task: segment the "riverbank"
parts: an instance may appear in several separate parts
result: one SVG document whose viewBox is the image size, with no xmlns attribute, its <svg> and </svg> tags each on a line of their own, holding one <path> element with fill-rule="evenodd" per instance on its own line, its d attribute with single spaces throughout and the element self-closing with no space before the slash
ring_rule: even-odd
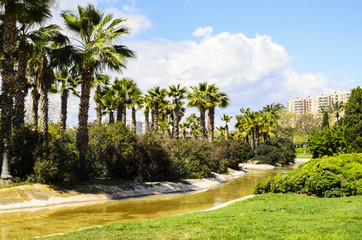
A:
<svg viewBox="0 0 362 240">
<path fill-rule="evenodd" d="M 320 198 L 304 196 L 293 194 L 264 194 L 243 201 L 237 202 L 228 206 L 214 211 L 200 212 L 156 219 L 140 222 L 134 222 L 115 224 L 68 233 L 58 236 L 47 237 L 43 239 L 116 239 L 120 236 L 124 239 L 361 239 L 362 231 L 360 227 L 361 220 L 362 196 L 338 198 Z"/>
<path fill-rule="evenodd" d="M 118 185 L 107 185 L 97 184 L 77 185 L 72 188 L 60 188 L 39 184 L 29 185 L 0 189 L 0 211 L 9 211 L 20 210 L 26 208 L 35 208 L 67 204 L 97 201 L 138 197 L 153 195 L 199 191 L 205 190 L 216 187 L 222 183 L 228 182 L 245 174 L 248 171 L 237 171 L 230 169 L 228 173 L 222 174 L 213 173 L 210 178 L 202 179 L 189 179 L 176 182 L 133 182 L 129 181 Z"/>
</svg>

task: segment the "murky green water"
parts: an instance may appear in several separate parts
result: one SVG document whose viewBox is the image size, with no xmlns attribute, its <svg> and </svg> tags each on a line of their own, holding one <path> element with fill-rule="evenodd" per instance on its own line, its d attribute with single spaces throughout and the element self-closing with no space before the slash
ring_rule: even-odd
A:
<svg viewBox="0 0 362 240">
<path fill-rule="evenodd" d="M 179 194 L 169 194 L 122 200 L 112 200 L 82 204 L 77 204 L 62 206 L 50 207 L 13 212 L 0 212 L 0 239 L 6 239 L 32 237 L 72 231 L 78 229 L 89 227 L 121 222 L 135 221 L 139 221 L 207 209 L 238 198 L 252 194 L 252 190 L 256 183 L 261 180 L 280 173 L 290 172 L 297 167 L 296 164 L 269 170 L 256 170 L 246 174 L 232 182 L 222 184 L 217 188 L 201 192 L 195 192 Z"/>
</svg>

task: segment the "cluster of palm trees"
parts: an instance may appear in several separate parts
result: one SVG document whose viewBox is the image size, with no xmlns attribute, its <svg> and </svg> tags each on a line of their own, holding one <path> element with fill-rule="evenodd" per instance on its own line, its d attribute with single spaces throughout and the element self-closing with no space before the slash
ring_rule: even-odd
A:
<svg viewBox="0 0 362 240">
<path fill-rule="evenodd" d="M 240 109 L 241 115 L 236 115 L 237 122 L 235 126 L 238 132 L 238 135 L 242 137 L 246 142 L 251 144 L 252 148 L 255 150 L 259 143 L 262 138 L 264 142 L 270 140 L 270 135 L 276 132 L 276 128 L 280 117 L 280 113 L 284 108 L 283 104 L 278 103 L 265 106 L 262 111 L 251 111 L 250 108 L 244 109 Z"/>
<path fill-rule="evenodd" d="M 34 109 L 37 112 L 38 104 L 40 98 L 42 116 L 41 129 L 46 138 L 47 134 L 48 110 L 48 93 L 55 79 L 63 82 L 59 88 L 62 94 L 62 127 L 64 131 L 66 124 L 66 100 L 70 90 L 75 88 L 75 84 L 80 84 L 81 90 L 78 120 L 77 143 L 79 154 L 78 178 L 85 181 L 87 177 L 85 170 L 85 159 L 88 143 L 88 116 L 90 92 L 94 79 L 94 74 L 100 72 L 106 68 L 117 71 L 122 70 L 125 66 L 127 59 L 135 57 L 135 53 L 123 45 L 116 43 L 128 32 L 128 28 L 123 26 L 125 19 L 115 18 L 110 14 L 106 15 L 100 10 L 91 5 L 83 7 L 79 6 L 76 12 L 70 11 L 64 11 L 60 14 L 64 20 L 66 28 L 73 33 L 74 38 L 63 35 L 59 26 L 53 24 L 46 26 L 42 26 L 51 16 L 51 9 L 56 1 L 48 0 L 2 0 L 0 3 L 4 9 L 1 19 L 2 50 L 1 55 L 3 56 L 2 65 L 1 122 L 2 153 L 3 161 L 1 179 L 12 179 L 9 168 L 11 135 L 13 127 L 19 127 L 24 124 L 25 106 L 24 102 L 30 86 L 35 86 L 32 92 Z M 37 113 L 34 116 L 36 128 L 37 126 Z M 29 79 L 33 80 L 30 85 Z"/>
</svg>

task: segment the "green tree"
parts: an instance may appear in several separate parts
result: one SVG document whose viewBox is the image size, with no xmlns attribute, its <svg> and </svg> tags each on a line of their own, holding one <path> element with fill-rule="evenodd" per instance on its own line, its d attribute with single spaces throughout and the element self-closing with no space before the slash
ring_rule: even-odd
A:
<svg viewBox="0 0 362 240">
<path fill-rule="evenodd" d="M 344 130 L 344 136 L 347 146 L 347 152 L 362 152 L 362 89 L 358 86 L 356 89 L 352 89 L 350 97 L 347 103 L 345 108 L 344 125 L 345 129 Z"/>
<path fill-rule="evenodd" d="M 114 118 L 114 112 L 118 105 L 118 99 L 113 89 L 110 89 L 102 94 L 102 92 L 98 93 L 98 99 L 100 107 L 106 110 L 107 113 L 108 111 L 109 119 L 109 124 L 111 124 L 115 123 Z"/>
<path fill-rule="evenodd" d="M 155 87 L 148 91 L 148 96 L 149 94 L 152 104 L 153 108 L 152 109 L 152 122 L 153 130 L 157 131 L 158 130 L 159 114 L 159 106 L 161 102 L 165 99 L 167 93 L 166 89 L 160 89 L 160 87 Z"/>
<path fill-rule="evenodd" d="M 109 81 L 110 77 L 108 75 L 97 73 L 95 73 L 93 84 L 93 87 L 97 87 L 96 88 L 94 95 L 94 100 L 96 103 L 96 117 L 98 124 L 101 124 L 102 122 L 102 107 L 100 106 L 100 102 L 98 98 L 100 91 L 101 93 L 101 88 L 106 87 L 110 84 Z"/>
<path fill-rule="evenodd" d="M 206 138 L 205 117 L 207 105 L 207 97 L 206 99 L 208 83 L 206 82 L 202 83 L 198 83 L 200 84 L 197 86 L 191 87 L 192 91 L 188 92 L 187 99 L 189 100 L 188 107 L 197 107 L 200 113 L 200 129 L 201 139 L 205 139 Z"/>
<path fill-rule="evenodd" d="M 229 140 L 229 134 L 228 121 L 229 123 L 232 118 L 233 117 L 225 114 L 224 114 L 222 118 L 221 116 L 221 120 L 225 122 L 225 126 L 224 130 L 225 132 L 225 136 L 226 140 Z"/>
<path fill-rule="evenodd" d="M 56 73 L 57 87 L 56 92 L 59 92 L 61 95 L 61 100 L 60 121 L 60 131 L 65 131 L 66 129 L 67 114 L 68 104 L 69 92 L 74 93 L 72 94 L 78 97 L 79 97 L 79 93 L 76 89 L 80 83 L 80 79 L 81 80 L 79 76 L 73 76 L 69 73 L 68 69 L 64 68 Z"/>
<path fill-rule="evenodd" d="M 337 125 L 340 125 L 340 121 L 339 123 L 340 117 L 345 108 L 345 104 L 342 102 L 337 102 L 333 104 L 331 108 L 331 113 L 336 117 L 336 121 Z"/>
<path fill-rule="evenodd" d="M 114 43 L 121 39 L 126 34 L 128 34 L 128 29 L 122 25 L 125 19 L 115 18 L 110 14 L 106 15 L 101 11 L 90 4 L 85 7 L 78 6 L 78 12 L 67 11 L 63 11 L 61 15 L 65 21 L 66 27 L 76 35 L 79 45 L 74 50 L 75 54 L 80 61 L 78 62 L 81 69 L 82 78 L 80 104 L 78 120 L 77 144 L 79 152 L 79 167 L 77 175 L 78 179 L 83 181 L 88 179 L 85 167 L 85 163 L 88 145 L 88 117 L 90 93 L 91 83 L 92 83 L 94 71 L 98 69 L 102 69 L 107 66 L 110 69 L 118 71 L 125 67 L 126 59 L 134 57 L 134 53 L 126 47 L 122 45 L 115 45 Z"/>
<path fill-rule="evenodd" d="M 181 100 L 185 98 L 186 97 L 185 95 L 187 91 L 186 87 L 181 88 L 179 83 L 179 85 L 173 85 L 169 86 L 168 97 L 172 97 L 172 101 L 173 119 L 173 125 L 172 138 L 179 139 L 179 123 L 181 119 Z"/>
<path fill-rule="evenodd" d="M 219 88 L 214 84 L 207 86 L 207 91 L 206 98 L 207 102 L 208 118 L 208 138 L 210 142 L 212 142 L 214 138 L 214 130 L 215 108 L 218 107 L 223 108 L 227 107 L 230 103 L 230 100 L 227 94 L 224 92 L 219 91 Z"/>
<path fill-rule="evenodd" d="M 321 107 L 320 112 L 321 114 L 322 112 L 322 118 L 321 129 L 323 129 L 327 127 L 328 128 L 330 127 L 329 120 L 330 122 L 330 117 L 331 109 L 328 107 Z"/>
</svg>

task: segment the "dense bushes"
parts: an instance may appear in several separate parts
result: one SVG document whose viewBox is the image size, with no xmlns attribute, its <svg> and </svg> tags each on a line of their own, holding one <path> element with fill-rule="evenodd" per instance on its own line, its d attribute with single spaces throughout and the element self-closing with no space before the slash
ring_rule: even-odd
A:
<svg viewBox="0 0 362 240">
<path fill-rule="evenodd" d="M 148 181 L 175 180 L 185 178 L 202 178 L 207 177 L 213 172 L 224 173 L 229 168 L 238 168 L 238 164 L 252 158 L 254 153 L 248 144 L 234 140 L 226 140 L 216 143 L 192 139 L 186 139 L 172 140 L 162 135 L 150 132 L 142 136 L 137 136 L 122 123 L 117 123 L 106 126 L 95 124 L 89 126 L 89 145 L 86 164 L 87 172 L 91 178 L 106 178 Z M 76 146 L 76 130 L 71 129 L 59 135 L 59 126 L 55 124 L 50 124 L 47 144 L 42 134 L 29 128 L 23 128 L 15 131 L 12 139 L 13 143 L 11 166 L 17 181 L 29 179 L 37 182 L 55 184 L 71 182 L 75 180 L 75 173 L 78 165 L 78 152 Z"/>
<path fill-rule="evenodd" d="M 346 150 L 346 143 L 343 137 L 344 127 L 339 125 L 335 125 L 331 128 L 324 128 L 323 130 L 319 131 L 312 132 L 311 136 L 308 139 L 308 145 L 310 146 L 310 150 L 314 158 L 325 156 L 331 156 L 337 153 L 344 153 Z"/>
<path fill-rule="evenodd" d="M 342 154 L 342 155 L 331 157 L 326 157 L 319 159 L 315 159 L 301 165 L 293 172 L 268 179 L 258 183 L 254 189 L 254 193 L 266 193 L 264 192 L 280 193 L 293 192 L 324 197 L 335 197 L 357 195 L 362 195 L 362 154 Z"/>
<path fill-rule="evenodd" d="M 259 144 L 257 148 L 256 149 L 256 153 L 254 159 L 259 161 L 264 164 L 271 164 L 273 165 L 277 163 L 283 164 L 287 164 L 290 162 L 294 162 L 295 156 L 296 158 L 294 146 L 292 141 L 288 139 L 284 138 L 279 138 L 281 139 L 278 139 Z"/>
</svg>

